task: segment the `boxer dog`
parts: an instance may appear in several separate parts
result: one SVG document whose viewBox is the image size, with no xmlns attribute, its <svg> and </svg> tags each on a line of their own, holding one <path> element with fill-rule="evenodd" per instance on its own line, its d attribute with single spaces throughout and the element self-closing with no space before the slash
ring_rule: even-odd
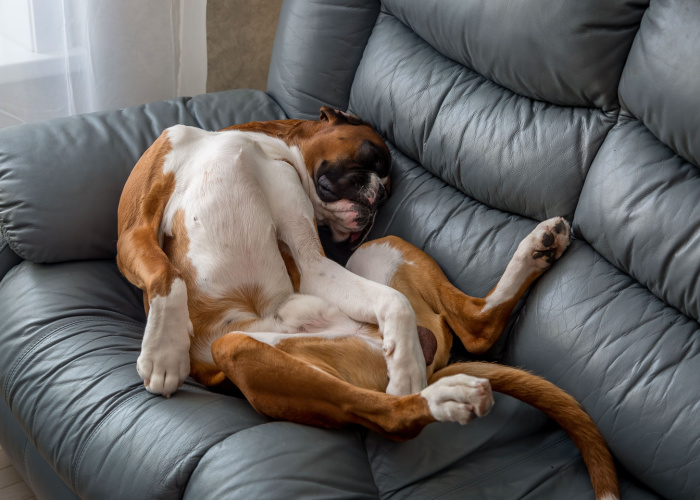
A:
<svg viewBox="0 0 700 500">
<path fill-rule="evenodd" d="M 489 412 L 493 402 L 492 389 L 525 401 L 551 416 L 567 431 L 583 454 L 598 499 L 619 498 L 613 460 L 594 423 L 571 396 L 544 380 L 521 370 L 489 363 L 459 363 L 447 365 L 454 332 L 470 353 L 484 353 L 499 338 L 513 309 L 528 287 L 561 256 L 569 243 L 570 227 L 561 217 L 542 222 L 520 244 L 497 285 L 486 298 L 470 298 L 451 285 L 435 261 L 418 248 L 394 236 L 362 244 L 378 210 L 389 194 L 390 152 L 370 125 L 351 115 L 322 106 L 319 121 L 291 120 L 247 123 L 214 133 L 179 125 L 167 129 L 142 156 L 127 181 L 118 207 L 118 263 L 121 272 L 143 292 L 147 321 L 137 368 L 148 391 L 170 397 L 190 374 L 209 388 L 235 384 L 258 412 L 271 418 L 327 427 L 360 424 L 395 440 L 411 439 L 432 421 L 466 423 Z M 328 226 L 335 242 L 346 242 L 357 248 L 345 268 L 324 256 L 316 224 Z"/>
</svg>

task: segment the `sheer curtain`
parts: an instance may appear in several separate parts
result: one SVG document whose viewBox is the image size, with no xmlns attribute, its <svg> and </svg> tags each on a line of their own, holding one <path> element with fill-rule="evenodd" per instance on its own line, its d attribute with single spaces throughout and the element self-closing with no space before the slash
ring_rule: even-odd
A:
<svg viewBox="0 0 700 500">
<path fill-rule="evenodd" d="M 206 86 L 206 0 L 0 0 L 0 127 L 86 112 L 113 109 L 180 96 L 204 93 Z"/>
</svg>

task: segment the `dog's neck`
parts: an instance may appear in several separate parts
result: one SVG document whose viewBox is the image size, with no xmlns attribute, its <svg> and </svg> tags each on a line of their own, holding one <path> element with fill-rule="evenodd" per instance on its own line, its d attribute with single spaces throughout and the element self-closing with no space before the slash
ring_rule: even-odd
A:
<svg viewBox="0 0 700 500">
<path fill-rule="evenodd" d="M 237 130 L 264 133 L 268 135 L 282 140 L 290 146 L 296 146 L 301 149 L 303 143 L 316 133 L 319 122 L 311 120 L 288 119 L 273 121 L 251 122 L 245 124 L 229 127 L 223 130 Z"/>
</svg>

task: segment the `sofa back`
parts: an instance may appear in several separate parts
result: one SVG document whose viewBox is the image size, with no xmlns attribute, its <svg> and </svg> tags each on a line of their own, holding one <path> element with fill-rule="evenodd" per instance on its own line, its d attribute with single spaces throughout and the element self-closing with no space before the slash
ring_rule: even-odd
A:
<svg viewBox="0 0 700 500">
<path fill-rule="evenodd" d="M 372 235 L 397 234 L 429 252 L 463 291 L 483 296 L 495 283 L 520 239 L 539 221 L 560 214 L 572 220 L 577 239 L 561 260 L 534 287 L 507 336 L 489 356 L 531 369 L 571 392 L 595 419 L 623 467 L 660 494 L 670 498 L 693 498 L 700 489 L 700 420 L 698 416 L 700 357 L 700 124 L 700 3 L 681 0 L 604 0 L 475 1 L 447 0 L 318 1 L 286 0 L 282 10 L 267 89 L 291 117 L 313 118 L 322 103 L 348 109 L 372 123 L 389 142 L 394 159 L 393 195 L 377 219 Z"/>
</svg>

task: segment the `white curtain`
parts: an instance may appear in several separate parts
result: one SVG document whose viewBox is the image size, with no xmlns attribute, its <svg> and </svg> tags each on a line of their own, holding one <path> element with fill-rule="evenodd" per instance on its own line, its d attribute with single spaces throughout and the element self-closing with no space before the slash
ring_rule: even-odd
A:
<svg viewBox="0 0 700 500">
<path fill-rule="evenodd" d="M 205 92 L 207 67 L 206 40 L 206 0 L 0 0 L 0 127 L 86 112 L 114 109 L 180 96 L 190 96 Z"/>
</svg>

